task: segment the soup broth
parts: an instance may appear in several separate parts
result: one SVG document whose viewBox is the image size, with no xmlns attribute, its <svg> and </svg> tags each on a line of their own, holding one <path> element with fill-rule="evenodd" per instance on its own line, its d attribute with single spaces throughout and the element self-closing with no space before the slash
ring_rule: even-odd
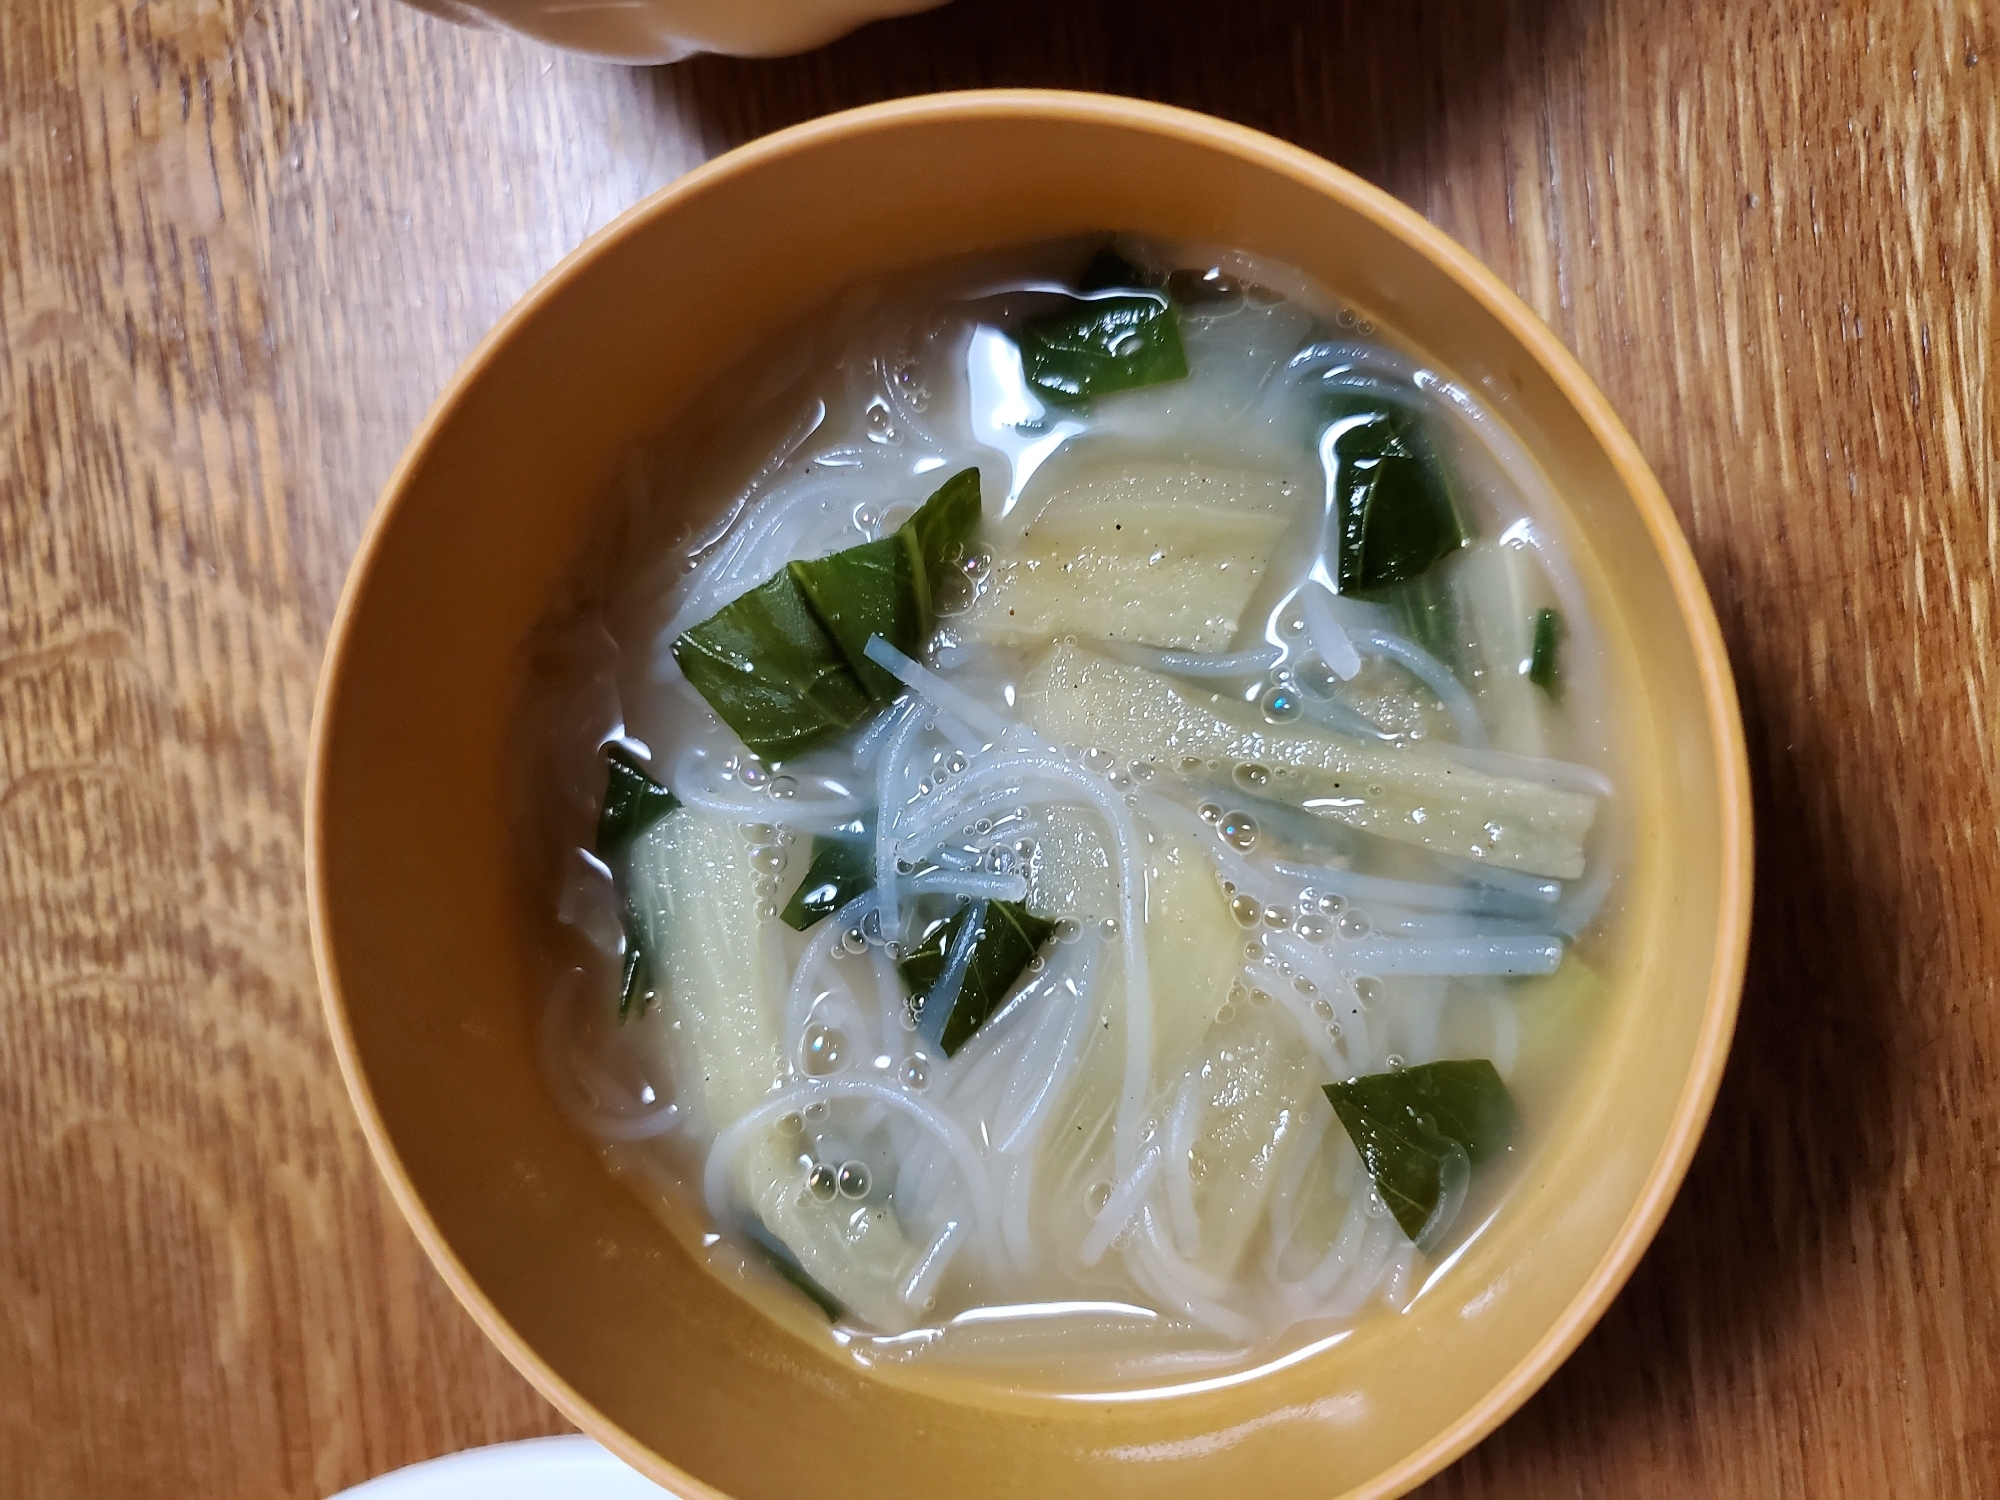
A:
<svg viewBox="0 0 2000 1500">
<path fill-rule="evenodd" d="M 1478 397 L 1294 271 L 1205 246 L 1065 243 L 861 286 L 808 326 L 730 372 L 626 467 L 593 548 L 530 648 L 526 823 L 561 923 L 542 1035 L 548 1078 L 564 1108 L 712 1271 L 807 1337 L 861 1363 L 1087 1391 L 1163 1383 L 1252 1366 L 1410 1304 L 1492 1214 L 1556 1104 L 1589 1026 L 1621 852 L 1599 646 L 1545 481 Z"/>
</svg>

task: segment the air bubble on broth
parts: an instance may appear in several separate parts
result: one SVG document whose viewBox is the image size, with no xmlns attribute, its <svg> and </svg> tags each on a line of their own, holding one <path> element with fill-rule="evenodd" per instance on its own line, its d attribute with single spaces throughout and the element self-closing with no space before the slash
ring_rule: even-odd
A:
<svg viewBox="0 0 2000 1500">
<path fill-rule="evenodd" d="M 868 284 L 729 371 L 623 465 L 571 585 L 529 642 L 520 758 L 523 831 L 554 917 L 542 1059 L 557 1102 L 702 1263 L 788 1329 L 887 1378 L 961 1377 L 1074 1394 L 1172 1388 L 1330 1344 L 1426 1291 L 1500 1207 L 1560 1103 L 1601 999 L 1595 974 L 1620 938 L 1610 893 L 1626 856 L 1601 648 L 1547 483 L 1483 400 L 1295 271 L 1219 247 L 1118 240 L 1125 282 L 1079 289 L 1101 243 L 1069 242 Z M 929 633 L 872 680 L 829 626 L 847 595 L 811 603 L 823 673 L 840 678 L 849 725 L 785 754 L 755 752 L 675 652 L 793 564 L 898 542 L 942 485 L 976 469 L 979 523 L 923 572 Z M 1413 1108 L 1439 1137 L 1430 1222 L 1403 1223 L 1411 1187 L 1359 1151 L 1380 1111 Z M 1406 579 L 1355 587 L 1428 543 L 1405 519 L 1429 493 L 1447 493 L 1465 539 Z M 1049 383 L 1168 369 L 1158 308 L 1174 322 L 1187 373 L 1068 400 Z M 1457 1113 L 1503 1100 L 1512 1134 L 1463 1139 Z M 1072 350 L 1093 309 L 1122 318 L 1088 370 Z M 771 640 L 745 635 L 764 686 L 789 669 Z"/>
</svg>

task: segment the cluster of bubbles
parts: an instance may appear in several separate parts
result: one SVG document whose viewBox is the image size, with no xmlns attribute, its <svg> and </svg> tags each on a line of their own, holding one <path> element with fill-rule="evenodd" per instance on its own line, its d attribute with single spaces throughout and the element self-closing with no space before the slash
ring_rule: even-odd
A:
<svg viewBox="0 0 2000 1500">
<path fill-rule="evenodd" d="M 739 835 L 748 847 L 746 857 L 755 876 L 754 888 L 758 899 L 756 914 L 760 920 L 769 921 L 777 916 L 783 876 L 789 863 L 789 849 L 796 839 L 794 832 L 768 823 L 745 822 L 738 825 Z"/>
<path fill-rule="evenodd" d="M 1317 891 L 1311 887 L 1302 888 L 1291 906 L 1262 902 L 1225 880 L 1224 887 L 1232 917 L 1248 934 L 1263 930 L 1287 931 L 1317 946 L 1335 937 L 1351 941 L 1365 936 L 1372 928 L 1366 912 L 1350 907 L 1339 893 Z M 1246 937 L 1244 957 L 1248 969 L 1272 968 L 1309 1002 L 1316 1018 L 1325 1025 L 1329 1039 L 1338 1045 L 1343 1037 L 1335 1003 L 1305 974 L 1294 972 L 1292 964 L 1273 957 L 1255 936 Z M 1227 1024 L 1244 1004 L 1268 1004 L 1269 992 L 1239 978 L 1214 1017 L 1218 1023 Z M 1384 991 L 1379 978 L 1363 975 L 1350 981 L 1356 1009 L 1367 1012 L 1379 1004 Z"/>
<path fill-rule="evenodd" d="M 1269 684 L 1258 697 L 1259 707 L 1267 723 L 1280 724 L 1297 720 L 1305 712 L 1301 694 L 1319 698 L 1332 698 L 1340 680 L 1317 654 L 1296 655 L 1298 647 L 1286 646 L 1286 658 L 1270 675 Z M 1280 630 L 1286 635 L 1296 638 L 1305 636 L 1309 624 L 1303 614 L 1294 610 L 1279 621 Z"/>
<path fill-rule="evenodd" d="M 1342 894 L 1302 888 L 1290 906 L 1265 902 L 1223 880 L 1231 917 L 1248 935 L 1264 929 L 1290 932 L 1310 944 L 1321 945 L 1338 938 L 1351 941 L 1367 936 L 1373 926 L 1366 912 L 1350 907 Z M 1338 1044 L 1343 1040 L 1335 1006 L 1306 975 L 1293 973 L 1291 964 L 1271 959 L 1262 943 L 1249 935 L 1244 948 L 1245 963 L 1254 968 L 1271 962 L 1299 994 L 1311 1001 L 1314 1015 L 1326 1025 L 1329 1039 Z M 1197 815 L 1231 848 L 1245 853 L 1255 848 L 1261 832 L 1252 813 L 1211 800 L 1197 806 Z M 1069 753 L 1088 769 L 1128 786 L 1152 779 L 1158 769 L 1152 762 L 1136 762 L 1124 771 L 1107 751 L 1094 747 Z M 1230 781 L 1247 794 L 1262 794 L 1287 770 L 1244 761 L 1229 768 Z M 1226 1025 L 1246 1006 L 1268 1005 L 1272 997 L 1266 989 L 1238 980 L 1214 1017 Z M 1380 1001 L 1381 981 L 1364 975 L 1352 981 L 1357 1008 L 1367 1011 Z M 1330 691 L 1335 680 L 1316 656 L 1306 658 L 1297 669 L 1310 677 L 1309 691 Z M 1220 775 L 1224 762 L 1188 755 L 1177 767 L 1186 776 Z M 1296 715 L 1296 700 L 1274 706 L 1266 701 L 1267 717 L 1280 718 Z M 1289 669 L 1280 669 L 1273 692 L 1289 692 L 1294 681 Z M 1302 616 L 1281 623 L 1295 635 L 1305 630 Z M 1105 920 L 1106 936 L 1116 933 L 1116 919 Z"/>
<path fill-rule="evenodd" d="M 890 444 L 900 441 L 901 435 L 888 402 L 878 395 L 868 402 L 865 409 L 865 423 L 869 441 L 880 444 Z"/>
<path fill-rule="evenodd" d="M 804 1171 L 805 1187 L 799 1198 L 802 1205 L 810 1198 L 823 1202 L 832 1202 L 836 1197 L 857 1200 L 866 1198 L 872 1186 L 872 1176 L 866 1164 L 857 1160 L 848 1160 L 839 1164 L 817 1159 L 810 1151 L 802 1151 L 799 1160 Z M 809 1129 L 823 1123 L 829 1115 L 825 1102 L 815 1102 L 803 1111 L 785 1115 L 778 1122 L 779 1132 L 788 1137 L 803 1138 Z"/>
<path fill-rule="evenodd" d="M 836 1197 L 858 1200 L 866 1197 L 872 1185 L 871 1174 L 864 1163 L 854 1160 L 846 1161 L 837 1167 L 827 1161 L 813 1161 L 809 1157 L 803 1159 L 806 1169 L 806 1187 L 811 1197 L 823 1203 L 833 1201 Z"/>
<path fill-rule="evenodd" d="M 1113 789 L 1121 793 L 1126 806 L 1136 808 L 1139 804 L 1139 787 L 1156 775 L 1156 767 L 1147 761 L 1135 761 L 1123 766 L 1113 753 L 1101 747 L 1094 746 L 1086 748 L 1071 745 L 1063 747 L 1061 752 L 1065 759 L 1077 762 L 1087 771 L 1105 777 Z M 1076 637 L 1064 637 L 1068 643 L 1075 644 Z"/>
<path fill-rule="evenodd" d="M 1206 823 L 1214 827 L 1219 837 L 1231 847 L 1241 852 L 1247 852 L 1255 847 L 1260 831 L 1254 817 L 1240 810 L 1226 810 L 1220 803 L 1203 802 L 1197 809 L 1198 816 Z"/>
<path fill-rule="evenodd" d="M 1257 847 L 1261 831 L 1256 819 L 1250 812 L 1208 799 L 1198 806 L 1197 812 L 1202 821 L 1214 828 L 1220 838 L 1234 850 L 1246 853 Z M 1276 770 L 1255 762 L 1243 762 L 1229 768 L 1229 778 L 1236 787 L 1253 796 L 1267 794 L 1275 778 L 1287 775 L 1287 769 L 1282 767 Z M 1189 756 L 1180 761 L 1179 768 L 1184 775 L 1197 776 L 1203 773 L 1220 774 L 1224 769 L 1222 761 Z"/>
<path fill-rule="evenodd" d="M 1274 1002 L 1269 990 L 1240 978 L 1233 981 L 1225 999 L 1218 1008 L 1215 1017 L 1216 1022 L 1225 1026 L 1232 1022 L 1244 1009 L 1264 1009 Z"/>
<path fill-rule="evenodd" d="M 891 393 L 900 399 L 901 403 L 918 415 L 925 413 L 931 401 L 932 393 L 923 365 L 915 352 L 903 347 L 882 364 Z"/>
<path fill-rule="evenodd" d="M 1414 741 L 1426 738 L 1425 714 L 1411 711 L 1403 694 L 1387 696 L 1358 690 L 1360 683 L 1344 683 L 1323 658 L 1302 639 L 1309 628 L 1302 613 L 1290 610 L 1277 623 L 1281 632 L 1295 639 L 1285 647 L 1285 657 L 1250 695 L 1258 701 L 1266 721 L 1275 725 L 1296 720 L 1308 709 L 1310 702 L 1343 699 L 1348 707 L 1386 731 Z"/>
<path fill-rule="evenodd" d="M 839 1027 L 815 1022 L 808 1026 L 802 1039 L 801 1060 L 803 1071 L 810 1077 L 825 1077 L 840 1071 L 849 1060 L 850 1039 Z M 905 1087 L 918 1093 L 927 1089 L 931 1080 L 931 1063 L 922 1052 L 912 1052 L 899 1062 L 890 1055 L 882 1055 L 874 1058 L 874 1067 L 879 1071 L 893 1071 Z M 789 1116 L 781 1124 L 791 1128 L 786 1122 L 796 1118 Z"/>
<path fill-rule="evenodd" d="M 751 752 L 738 756 L 733 754 L 724 761 L 721 773 L 725 781 L 734 780 L 749 790 L 762 793 L 778 801 L 785 801 L 796 797 L 799 787 L 797 778 L 782 772 L 773 772 L 757 754 Z"/>
<path fill-rule="evenodd" d="M 1026 807 L 1017 807 L 997 818 L 981 817 L 959 829 L 958 857 L 969 862 L 969 867 L 1001 874 L 1026 872 L 1037 847 L 1031 837 L 1013 837 L 1012 830 L 1027 821 L 1028 813 Z M 954 751 L 940 766 L 937 784 L 942 784 L 945 775 L 963 771 L 968 763 L 965 756 Z M 904 874 L 910 873 L 919 867 L 908 861 L 899 859 L 898 868 Z"/>
<path fill-rule="evenodd" d="M 932 582 L 932 603 L 938 615 L 946 616 L 958 614 L 969 608 L 992 569 L 993 553 L 981 545 L 961 551 L 955 559 L 958 566 Z M 872 541 L 895 529 L 912 512 L 906 507 L 878 508 L 874 503 L 865 501 L 855 506 L 850 517 L 855 528 Z M 879 443 L 897 442 L 901 438 L 888 404 L 877 397 L 867 408 L 870 439 Z"/>
<path fill-rule="evenodd" d="M 755 887 L 758 898 L 756 916 L 766 922 L 778 916 L 782 876 L 788 862 L 788 846 L 796 841 L 795 832 L 769 823 L 747 822 L 739 824 L 739 831 L 750 848 L 748 857 L 756 876 Z M 782 803 L 796 797 L 800 786 L 796 778 L 786 773 L 774 773 L 756 753 L 729 756 L 722 765 L 721 777 Z"/>
<path fill-rule="evenodd" d="M 932 603 L 939 616 L 952 616 L 962 613 L 972 605 L 984 580 L 990 575 L 993 559 L 990 549 L 975 547 L 964 552 L 957 560 L 958 566 L 948 571 L 932 584 Z"/>
<path fill-rule="evenodd" d="M 916 788 L 917 797 L 922 798 L 942 789 L 950 778 L 963 773 L 971 764 L 970 758 L 962 751 L 953 750 L 941 758 L 936 758 L 929 770 L 922 774 Z M 1021 819 L 1026 817 L 1026 809 L 1016 809 L 995 822 L 1005 822 L 1008 818 Z M 923 725 L 927 731 L 936 729 L 935 721 Z"/>
<path fill-rule="evenodd" d="M 1369 920 L 1364 912 L 1348 907 L 1345 897 L 1333 892 L 1320 893 L 1311 887 L 1302 888 L 1292 906 L 1264 902 L 1238 889 L 1233 882 L 1223 881 L 1224 890 L 1229 899 L 1229 911 L 1239 926 L 1249 931 L 1264 927 L 1291 932 L 1315 946 L 1326 942 L 1336 933 L 1347 939 L 1360 938 L 1370 930 Z M 1254 962 L 1262 958 L 1262 947 L 1254 942 L 1247 946 L 1257 951 L 1245 954 Z"/>
</svg>

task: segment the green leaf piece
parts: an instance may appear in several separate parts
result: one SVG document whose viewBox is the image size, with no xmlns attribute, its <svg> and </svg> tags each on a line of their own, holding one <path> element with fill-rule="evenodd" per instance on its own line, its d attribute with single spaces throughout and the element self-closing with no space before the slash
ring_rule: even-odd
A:
<svg viewBox="0 0 2000 1500">
<path fill-rule="evenodd" d="M 622 852 L 636 837 L 680 805 L 672 793 L 652 779 L 635 756 L 615 743 L 607 751 L 607 782 L 594 844 L 597 855 L 608 860 Z"/>
<path fill-rule="evenodd" d="M 974 903 L 931 925 L 921 940 L 897 966 L 908 993 L 919 1002 L 919 1031 L 951 1057 L 1002 1004 L 1031 960 L 1053 935 L 1056 923 L 1037 917 L 1017 903 L 996 900 Z M 954 944 L 968 923 L 976 923 L 970 939 L 973 945 L 961 986 L 947 1011 L 926 1003 L 945 970 Z"/>
<path fill-rule="evenodd" d="M 925 606 L 925 637 L 935 622 L 934 595 L 945 570 L 959 563 L 982 517 L 979 469 L 969 467 L 946 480 L 898 532 L 908 532 L 914 539 L 922 563 L 921 592 Z"/>
<path fill-rule="evenodd" d="M 806 1271 L 792 1251 L 752 1215 L 744 1221 L 744 1235 L 751 1247 L 757 1250 L 774 1271 L 816 1305 L 831 1322 L 837 1322 L 846 1312 L 845 1307 Z"/>
<path fill-rule="evenodd" d="M 1440 567 L 1371 595 L 1372 599 L 1386 609 L 1399 632 L 1428 651 L 1461 680 L 1465 679 L 1470 644 L 1466 639 L 1466 623 L 1460 611 L 1460 593 L 1449 583 L 1449 568 Z"/>
<path fill-rule="evenodd" d="M 796 931 L 806 931 L 869 889 L 876 883 L 873 850 L 866 841 L 854 838 L 815 836 L 807 872 L 779 917 Z"/>
<path fill-rule="evenodd" d="M 1069 308 L 1023 322 L 1016 337 L 1028 383 L 1044 396 L 1058 402 L 1077 402 L 1110 393 L 1186 378 L 1188 368 L 1175 311 L 1163 293 L 1136 292 L 1130 296 L 1101 294 L 1074 300 Z"/>
<path fill-rule="evenodd" d="M 787 568 L 681 635 L 672 648 L 685 676 L 748 747 L 768 759 L 783 759 L 856 724 L 872 709 L 872 700 L 835 638 L 821 623 L 802 588 Z"/>
<path fill-rule="evenodd" d="M 1534 619 L 1531 651 L 1528 673 L 1529 680 L 1552 698 L 1559 698 L 1561 689 L 1559 654 L 1561 639 L 1566 629 L 1558 609 L 1544 607 L 1538 610 Z"/>
<path fill-rule="evenodd" d="M 1411 1241 L 1421 1243 L 1447 1226 L 1435 1221 L 1450 1189 L 1469 1172 L 1505 1150 L 1518 1123 L 1514 1103 L 1492 1062 L 1481 1059 L 1436 1062 L 1387 1073 L 1367 1075 L 1324 1086 L 1324 1091 L 1360 1155 L 1374 1185 Z"/>
<path fill-rule="evenodd" d="M 1240 303 L 1244 296 L 1243 282 L 1215 267 L 1185 267 L 1166 273 L 1146 270 L 1121 253 L 1113 244 L 1099 248 L 1076 281 L 1079 292 L 1125 289 L 1165 290 L 1178 307 L 1213 311 Z"/>
<path fill-rule="evenodd" d="M 1178 306 L 1194 311 L 1216 312 L 1238 305 L 1244 300 L 1245 292 L 1241 281 L 1217 268 L 1212 267 L 1207 269 L 1185 268 L 1172 272 L 1165 280 L 1166 290 Z"/>
<path fill-rule="evenodd" d="M 981 517 L 980 473 L 973 467 L 951 477 L 894 535 L 810 561 L 794 562 L 676 639 L 672 651 L 689 681 L 750 748 L 769 759 L 782 759 L 849 727 L 902 692 L 901 683 L 865 655 L 866 642 L 877 633 L 908 655 L 919 656 L 935 624 L 934 584 L 963 552 Z"/>
<path fill-rule="evenodd" d="M 623 872 L 624 856 L 634 840 L 682 805 L 668 789 L 654 781 L 641 762 L 622 746 L 614 744 L 607 748 L 607 781 L 595 841 L 595 852 L 610 864 L 621 901 L 621 923 L 624 940 L 619 989 L 618 1020 L 622 1022 L 643 1012 L 655 996 L 653 974 L 641 940 L 641 927 L 631 906 Z"/>
<path fill-rule="evenodd" d="M 1127 288 L 1157 288 L 1163 279 L 1145 271 L 1109 243 L 1096 251 L 1076 281 L 1079 291 L 1090 292 Z"/>
<path fill-rule="evenodd" d="M 1369 397 L 1345 401 L 1334 416 L 1332 454 L 1337 467 L 1333 484 L 1339 540 L 1338 591 L 1348 594 L 1370 594 L 1418 577 L 1462 545 L 1467 539 L 1442 466 L 1426 442 L 1418 416 L 1390 401 Z"/>
<path fill-rule="evenodd" d="M 906 526 L 890 536 L 846 549 L 815 561 L 789 563 L 788 571 L 874 703 L 889 704 L 904 690 L 896 678 L 864 655 L 869 638 L 877 633 L 907 655 L 919 654 L 930 633 L 931 619 L 916 535 Z"/>
</svg>

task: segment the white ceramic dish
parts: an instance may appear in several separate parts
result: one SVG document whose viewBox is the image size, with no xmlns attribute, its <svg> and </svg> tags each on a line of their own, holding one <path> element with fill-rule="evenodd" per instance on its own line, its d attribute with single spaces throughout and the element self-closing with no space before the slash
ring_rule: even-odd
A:
<svg viewBox="0 0 2000 1500">
<path fill-rule="evenodd" d="M 673 1495 L 632 1470 L 587 1436 L 574 1435 L 521 1441 L 474 1449 L 405 1467 L 334 1495 L 330 1500 L 674 1500 Z"/>
<path fill-rule="evenodd" d="M 418 8 L 468 26 L 506 30 L 570 50 L 620 62 L 647 64 L 671 62 L 702 52 L 774 57 L 819 47 L 870 21 L 934 8 L 944 0 L 409 0 Z"/>
</svg>

